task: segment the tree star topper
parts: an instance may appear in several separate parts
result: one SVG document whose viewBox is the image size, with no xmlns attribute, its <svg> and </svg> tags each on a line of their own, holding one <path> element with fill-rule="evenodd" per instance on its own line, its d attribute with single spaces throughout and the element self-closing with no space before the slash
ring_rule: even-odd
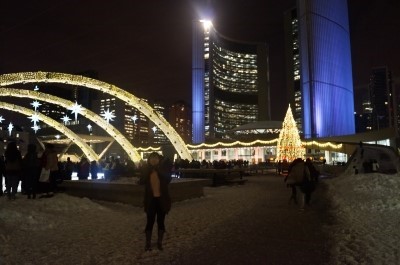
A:
<svg viewBox="0 0 400 265">
<path fill-rule="evenodd" d="M 114 111 L 110 111 L 108 108 L 106 112 L 105 110 L 103 114 L 101 114 L 108 123 L 111 121 L 113 121 L 113 120 L 116 116 L 112 113 L 114 113 Z"/>
<path fill-rule="evenodd" d="M 72 111 L 72 114 L 75 114 L 75 121 L 77 121 L 77 115 L 82 111 L 82 107 L 83 106 L 79 105 L 76 101 L 75 104 L 68 109 Z"/>
</svg>

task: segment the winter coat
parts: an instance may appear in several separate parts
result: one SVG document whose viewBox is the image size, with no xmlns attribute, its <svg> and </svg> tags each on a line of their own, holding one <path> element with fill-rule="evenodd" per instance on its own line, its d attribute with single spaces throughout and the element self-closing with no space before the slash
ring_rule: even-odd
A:
<svg viewBox="0 0 400 265">
<path fill-rule="evenodd" d="M 171 180 L 171 176 L 168 172 L 164 170 L 160 170 L 159 168 L 155 168 L 160 181 L 160 192 L 161 194 L 160 199 L 161 209 L 166 213 L 170 212 L 171 206 L 171 199 L 169 194 L 168 185 Z M 145 185 L 144 202 L 144 211 L 147 213 L 150 208 L 151 202 L 153 198 L 153 194 L 150 181 L 150 175 L 153 169 L 148 166 L 142 171 L 141 183 Z"/>
<path fill-rule="evenodd" d="M 302 184 L 302 183 L 310 181 L 310 172 L 304 161 L 301 160 L 297 161 L 295 160 L 292 164 L 289 171 L 288 175 L 286 178 L 286 182 L 289 184 Z"/>
<path fill-rule="evenodd" d="M 22 166 L 22 157 L 20 152 L 19 151 L 14 155 L 7 156 L 9 155 L 6 152 L 5 157 L 5 166 L 6 174 L 10 174 L 12 175 L 16 174 L 19 175 L 21 174 Z"/>
<path fill-rule="evenodd" d="M 315 167 L 311 161 L 306 161 L 306 164 L 310 172 L 310 180 L 314 182 L 318 182 L 318 178 L 319 180 L 320 173 Z"/>
<path fill-rule="evenodd" d="M 42 167 L 43 167 L 48 170 L 53 171 L 58 171 L 58 159 L 57 154 L 55 151 L 51 150 L 47 150 L 43 153 L 42 158 Z"/>
<path fill-rule="evenodd" d="M 23 172 L 25 176 L 30 176 L 37 177 L 40 175 L 41 165 L 40 158 L 39 160 L 38 156 L 36 152 L 29 153 L 29 151 L 24 157 L 22 160 L 22 166 Z"/>
</svg>

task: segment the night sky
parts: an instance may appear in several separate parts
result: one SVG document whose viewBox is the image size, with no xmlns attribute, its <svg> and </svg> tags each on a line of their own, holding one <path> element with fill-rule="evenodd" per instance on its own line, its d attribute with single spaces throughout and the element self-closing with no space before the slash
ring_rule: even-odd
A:
<svg viewBox="0 0 400 265">
<path fill-rule="evenodd" d="M 25 71 L 47 71 L 73 73 L 93 70 L 98 72 L 100 80 L 114 84 L 133 93 L 137 96 L 172 103 L 177 100 L 191 101 L 191 21 L 202 16 L 202 6 L 208 5 L 209 14 L 214 16 L 213 24 L 219 32 L 232 38 L 253 41 L 265 41 L 269 46 L 272 107 L 272 120 L 283 120 L 288 104 L 285 88 L 285 68 L 283 42 L 283 12 L 295 5 L 295 1 L 242 0 L 198 1 L 170 0 L 148 1 L 118 0 L 112 1 L 86 0 L 39 0 L 35 1 L 3 1 L 0 10 L 0 73 L 7 73 Z M 356 87 L 368 83 L 372 67 L 386 65 L 391 69 L 395 78 L 400 75 L 400 0 L 349 0 L 349 9 L 353 64 L 353 80 Z"/>
</svg>

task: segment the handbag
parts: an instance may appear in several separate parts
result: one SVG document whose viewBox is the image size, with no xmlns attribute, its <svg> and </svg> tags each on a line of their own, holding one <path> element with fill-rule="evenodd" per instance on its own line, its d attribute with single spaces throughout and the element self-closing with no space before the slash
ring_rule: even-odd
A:
<svg viewBox="0 0 400 265">
<path fill-rule="evenodd" d="M 39 177 L 39 182 L 49 182 L 50 173 L 50 169 L 46 170 L 48 169 L 42 168 L 41 170 L 40 179 Z"/>
</svg>

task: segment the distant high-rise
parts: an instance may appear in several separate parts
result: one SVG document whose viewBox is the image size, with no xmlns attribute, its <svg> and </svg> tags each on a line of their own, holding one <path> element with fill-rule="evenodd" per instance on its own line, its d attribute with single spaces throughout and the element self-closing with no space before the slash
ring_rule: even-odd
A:
<svg viewBox="0 0 400 265">
<path fill-rule="evenodd" d="M 192 127 L 191 120 L 191 111 L 187 104 L 186 103 L 182 101 L 178 101 L 171 105 L 169 109 L 169 122 L 171 125 L 173 127 L 186 143 L 190 143 L 191 141 L 192 135 L 191 131 Z"/>
<path fill-rule="evenodd" d="M 284 13 L 285 40 L 286 62 L 286 84 L 288 91 L 289 98 L 289 102 L 292 107 L 293 116 L 296 122 L 296 124 L 300 132 L 302 132 L 302 102 L 300 81 L 301 77 L 300 72 L 300 59 L 299 36 L 299 29 L 297 13 L 297 9 L 294 8 Z"/>
<path fill-rule="evenodd" d="M 297 0 L 297 14 L 299 26 L 300 67 L 301 85 L 302 109 L 303 116 L 302 125 L 303 133 L 305 138 L 324 137 L 355 134 L 353 89 L 351 56 L 347 1 L 343 0 Z"/>
<path fill-rule="evenodd" d="M 204 143 L 206 139 L 225 138 L 226 132 L 240 125 L 261 120 L 270 120 L 269 76 L 267 44 L 263 43 L 248 43 L 231 40 L 218 33 L 209 21 L 193 21 L 192 63 L 192 139 L 193 143 Z"/>
<path fill-rule="evenodd" d="M 384 128 L 391 128 L 395 126 L 396 122 L 396 117 L 395 112 L 396 110 L 394 100 L 392 85 L 391 73 L 386 66 L 372 69 L 372 74 L 370 78 L 369 90 L 372 113 L 371 117 L 372 119 L 372 130 L 378 130 Z"/>
</svg>

